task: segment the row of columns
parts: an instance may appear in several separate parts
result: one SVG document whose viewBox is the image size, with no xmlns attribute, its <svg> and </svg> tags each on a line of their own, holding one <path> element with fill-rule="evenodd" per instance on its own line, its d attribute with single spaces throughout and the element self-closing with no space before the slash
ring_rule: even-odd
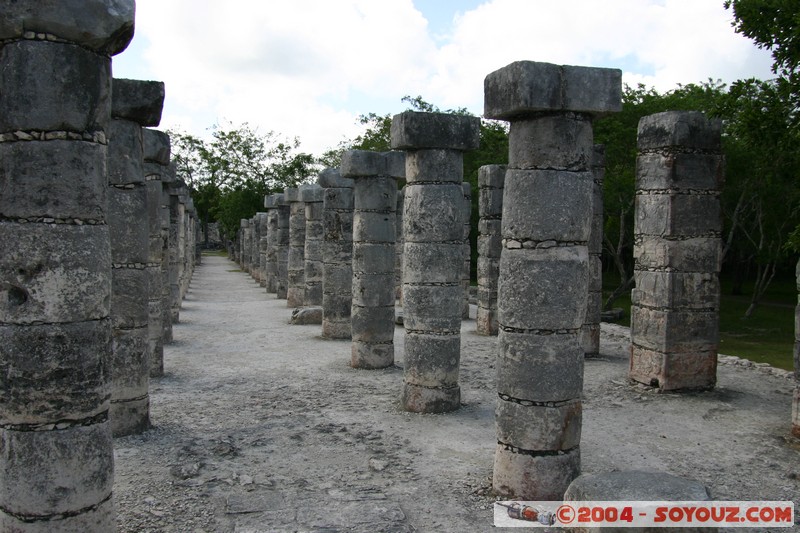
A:
<svg viewBox="0 0 800 533">
<path fill-rule="evenodd" d="M 163 344 L 171 340 L 171 326 L 187 288 L 194 264 L 194 211 L 185 184 L 175 179 L 167 134 L 148 128 L 159 124 L 164 95 L 163 83 L 111 78 L 111 57 L 125 49 L 133 34 L 134 1 L 118 1 L 112 10 L 101 0 L 90 0 L 78 6 L 62 2 L 10 3 L 0 16 L 0 169 L 4 184 L 0 202 L 0 242 L 6 243 L 0 258 L 0 449 L 0 531 L 114 531 L 112 437 L 140 432 L 149 426 L 148 377 L 163 374 Z"/>
</svg>

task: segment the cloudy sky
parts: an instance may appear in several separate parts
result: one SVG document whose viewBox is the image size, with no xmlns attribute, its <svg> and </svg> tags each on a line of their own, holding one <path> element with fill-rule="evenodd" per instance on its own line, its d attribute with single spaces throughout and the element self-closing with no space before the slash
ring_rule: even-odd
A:
<svg viewBox="0 0 800 533">
<path fill-rule="evenodd" d="M 407 108 L 400 100 L 404 95 L 420 96 L 444 109 L 463 107 L 480 116 L 483 106 L 483 77 L 517 59 L 622 69 L 624 84 L 642 83 L 664 91 L 686 83 L 717 79 L 727 82 L 746 77 L 771 78 L 769 55 L 732 30 L 730 14 L 718 0 L 137 0 L 136 34 L 130 48 L 114 58 L 114 76 L 165 81 L 167 96 L 161 128 L 176 128 L 203 136 L 214 123 L 248 123 L 263 133 L 271 130 L 288 137 L 300 137 L 302 150 L 317 154 L 361 132 L 356 117 L 370 112 L 395 114 Z"/>
</svg>

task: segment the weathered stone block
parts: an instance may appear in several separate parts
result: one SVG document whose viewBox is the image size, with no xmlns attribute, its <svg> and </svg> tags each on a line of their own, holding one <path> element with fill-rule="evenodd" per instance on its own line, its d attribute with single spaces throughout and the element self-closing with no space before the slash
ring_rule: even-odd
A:
<svg viewBox="0 0 800 533">
<path fill-rule="evenodd" d="M 0 94 L 0 132 L 11 132 L 19 130 L 93 132 L 105 130 L 111 105 L 109 90 L 111 72 L 110 59 L 78 46 L 30 40 L 24 40 L 6 44 L 0 48 L 0 62 L 3 66 L 0 76 L 0 85 L 4 89 Z M 5 2 L 4 9 L 10 6 Z"/>
<path fill-rule="evenodd" d="M 496 286 L 499 279 L 499 252 L 496 258 L 480 254 L 477 260 L 477 277 L 479 281 L 479 286 Z M 480 251 L 480 240 L 479 242 L 479 253 Z"/>
<path fill-rule="evenodd" d="M 111 306 L 111 315 L 113 328 L 136 328 L 146 326 L 148 321 L 148 312 L 147 303 L 149 296 L 148 276 L 145 268 L 114 268 L 111 272 L 112 283 Z"/>
<path fill-rule="evenodd" d="M 503 189 L 493 189 L 483 188 L 479 190 L 479 216 L 483 218 L 486 217 L 499 217 L 502 215 L 503 197 Z"/>
<path fill-rule="evenodd" d="M 388 367 L 393 365 L 394 361 L 394 345 L 391 343 L 383 343 L 379 344 L 371 343 L 365 343 L 354 339 L 351 346 L 351 359 L 350 366 L 354 368 L 367 369 L 379 369 Z"/>
<path fill-rule="evenodd" d="M 344 178 L 365 177 L 382 177 L 405 178 L 405 167 L 404 169 L 405 155 L 401 152 L 380 152 L 361 150 L 348 150 L 343 153 L 340 168 L 340 173 Z"/>
<path fill-rule="evenodd" d="M 393 274 L 395 266 L 395 246 L 391 243 L 360 243 L 352 249 L 352 271 L 360 273 L 368 273 Z"/>
<path fill-rule="evenodd" d="M 382 307 L 363 307 L 353 303 L 351 310 L 352 328 L 352 337 L 354 341 L 360 341 L 366 343 L 393 343 L 395 325 L 394 324 L 394 303 L 390 306 Z"/>
<path fill-rule="evenodd" d="M 324 191 L 324 197 L 323 202 L 324 210 L 353 210 L 354 206 L 354 194 L 352 188 L 326 188 Z"/>
<path fill-rule="evenodd" d="M 106 132 L 109 138 L 108 157 L 108 182 L 112 185 L 120 185 L 145 182 L 143 162 L 143 151 L 142 128 L 134 122 L 125 120 L 111 120 Z"/>
<path fill-rule="evenodd" d="M 592 173 L 543 170 L 518 170 L 509 168 L 506 173 L 504 192 L 507 198 L 513 198 L 514 202 L 509 202 L 503 206 L 502 234 L 505 239 L 570 242 L 588 242 L 591 220 L 586 214 L 591 213 L 593 180 Z"/>
<path fill-rule="evenodd" d="M 502 221 L 499 219 L 490 219 L 482 218 L 479 220 L 478 227 L 479 235 L 499 235 L 501 232 Z"/>
<path fill-rule="evenodd" d="M 434 283 L 457 283 L 461 277 L 461 267 L 460 262 L 463 258 L 462 244 L 454 244 L 411 242 L 406 241 L 404 247 L 403 280 L 405 284 Z"/>
<path fill-rule="evenodd" d="M 463 182 L 463 154 L 452 150 L 440 149 L 426 149 L 406 153 L 406 179 L 408 184 L 432 183 L 455 183 L 459 184 Z"/>
<path fill-rule="evenodd" d="M 108 452 L 112 449 L 111 435 L 106 422 L 60 430 L 42 431 L 13 431 L 0 428 L 0 452 L 4 458 L 0 465 L 0 478 L 4 479 L 0 487 L 0 507 L 9 514 L 37 516 L 66 513 L 90 507 L 110 496 L 113 482 L 113 455 Z"/>
<path fill-rule="evenodd" d="M 11 1 L 3 3 L 3 20 L 0 24 L 0 39 L 22 38 L 26 31 L 48 33 L 107 55 L 116 55 L 125 49 L 133 37 L 135 6 L 134 0 L 40 0 L 33 3 Z"/>
<path fill-rule="evenodd" d="M 499 259 L 503 248 L 501 234 L 499 233 L 493 234 L 479 235 L 477 239 L 477 248 L 479 256 L 479 259 L 491 259 L 495 261 Z"/>
<path fill-rule="evenodd" d="M 655 308 L 707 310 L 715 310 L 719 308 L 720 287 L 717 274 L 697 272 L 690 273 L 674 272 L 635 271 L 636 286 L 632 291 L 632 303 L 641 306 Z"/>
<path fill-rule="evenodd" d="M 394 294 L 393 270 L 388 273 L 382 273 L 376 274 L 354 271 L 352 286 L 352 290 L 353 304 L 358 306 L 371 307 L 394 306 L 395 299 Z"/>
<path fill-rule="evenodd" d="M 460 387 L 456 385 L 451 387 L 426 387 L 410 383 L 404 383 L 401 401 L 404 409 L 411 412 L 426 413 L 444 413 L 454 411 L 460 407 Z"/>
<path fill-rule="evenodd" d="M 635 239 L 634 246 L 635 269 L 640 270 L 656 269 L 661 270 L 672 270 L 682 272 L 719 272 L 720 268 L 722 247 L 720 237 L 697 237 L 684 239 L 679 241 L 666 239 L 659 236 L 640 236 Z"/>
<path fill-rule="evenodd" d="M 404 227 L 403 232 L 406 243 L 421 243 L 442 242 L 461 243 L 463 239 L 463 211 L 461 207 L 463 200 L 463 194 L 460 184 L 430 185 L 418 185 L 409 183 L 406 187 L 403 218 Z"/>
<path fill-rule="evenodd" d="M 528 61 L 519 61 L 510 64 L 486 76 L 484 83 L 484 118 L 508 120 L 542 111 L 566 111 L 581 112 L 596 115 L 620 111 L 622 106 L 621 70 L 612 69 L 572 66 L 561 66 L 547 63 Z"/>
<path fill-rule="evenodd" d="M 497 189 L 502 190 L 504 186 L 505 173 L 506 169 L 506 165 L 498 165 L 494 164 L 481 166 L 478 173 L 478 183 L 479 189 Z"/>
<path fill-rule="evenodd" d="M 591 122 L 588 118 L 577 115 L 553 115 L 523 120 L 512 120 L 509 132 L 509 158 L 508 169 L 539 169 L 584 171 L 589 168 L 593 155 L 592 145 L 593 135 Z"/>
<path fill-rule="evenodd" d="M 318 179 L 317 183 L 324 188 L 353 188 L 354 182 L 352 179 L 343 177 L 338 169 L 332 168 L 327 168 L 322 170 L 318 176 Z"/>
<path fill-rule="evenodd" d="M 357 184 L 354 190 L 354 209 L 357 211 L 376 211 L 394 214 L 396 209 L 397 182 L 395 178 L 376 176 L 371 177 L 361 177 L 357 179 Z"/>
<path fill-rule="evenodd" d="M 393 117 L 390 132 L 392 149 L 411 150 L 435 148 L 464 151 L 479 148 L 480 118 L 472 116 L 408 111 Z"/>
<path fill-rule="evenodd" d="M 498 334 L 498 325 L 496 309 L 483 307 L 479 305 L 477 308 L 476 319 L 476 332 L 480 335 L 493 336 Z"/>
<path fill-rule="evenodd" d="M 107 185 L 106 146 L 95 143 L 53 140 L 45 142 L 33 141 L 0 143 L 0 214 L 4 217 L 45 217 L 103 221 L 106 217 L 106 191 Z"/>
<path fill-rule="evenodd" d="M 0 257 L 0 323 L 17 324 L 72 322 L 105 318 L 109 315 L 111 283 L 111 259 L 108 244 L 108 228 L 102 225 L 90 226 L 43 224 L 22 224 L 0 221 L 0 242 L 7 243 Z"/>
<path fill-rule="evenodd" d="M 149 371 L 148 328 L 144 326 L 131 329 L 112 329 L 112 344 L 113 352 L 109 366 L 112 372 L 112 403 L 146 396 L 148 391 Z"/>
<path fill-rule="evenodd" d="M 631 309 L 631 341 L 636 344 L 649 349 L 670 353 L 681 352 L 709 351 L 717 349 L 719 334 L 719 319 L 718 312 L 705 310 L 701 311 L 656 310 L 635 305 Z"/>
<path fill-rule="evenodd" d="M 162 165 L 167 165 L 170 163 L 171 151 L 171 143 L 169 135 L 162 131 L 144 128 L 142 131 L 143 149 L 143 156 L 145 161 L 156 163 Z"/>
<path fill-rule="evenodd" d="M 721 148 L 721 120 L 708 120 L 703 113 L 698 111 L 667 111 L 646 116 L 641 118 L 638 127 L 637 145 L 640 151 L 652 150 L 677 146 L 687 148 L 719 152 Z"/>
<path fill-rule="evenodd" d="M 289 323 L 293 325 L 313 325 L 322 324 L 323 316 L 323 312 L 322 307 L 316 306 L 298 308 L 293 310 Z"/>
<path fill-rule="evenodd" d="M 495 454 L 493 474 L 493 491 L 499 495 L 520 500 L 539 501 L 561 501 L 565 490 L 580 473 L 580 449 L 577 447 L 564 453 L 540 455 L 532 455 L 524 453 L 516 453 L 498 442 Z"/>
<path fill-rule="evenodd" d="M 33 522 L 24 521 L 6 513 L 0 513 L 0 531 L 12 531 L 16 533 L 52 533 L 55 527 L 61 533 L 83 533 L 91 531 L 114 531 L 116 527 L 114 501 L 112 497 L 94 506 L 90 510 L 77 515 L 71 515 L 57 521 L 45 520 Z"/>
<path fill-rule="evenodd" d="M 577 333 L 570 333 L 543 335 L 534 335 L 501 330 L 498 334 L 498 356 L 496 362 L 498 393 L 507 395 L 513 398 L 542 402 L 558 402 L 579 398 L 583 387 L 584 356 Z"/>
<path fill-rule="evenodd" d="M 395 224 L 396 222 L 395 212 L 389 213 L 368 212 L 355 210 L 353 214 L 353 241 L 359 242 L 378 243 L 394 243 L 396 236 Z"/>
<path fill-rule="evenodd" d="M 547 451 L 564 451 L 577 447 L 580 443 L 582 415 L 581 400 L 577 399 L 555 406 L 524 406 L 518 403 L 498 399 L 496 406 L 495 417 L 498 441 L 526 450 Z"/>
<path fill-rule="evenodd" d="M 632 340 L 629 377 L 635 381 L 667 391 L 674 390 L 710 390 L 716 385 L 717 353 L 716 349 L 699 350 L 679 353 L 665 353 L 661 350 L 657 351 L 641 346 Z"/>
<path fill-rule="evenodd" d="M 150 425 L 149 414 L 149 397 L 145 396 L 146 397 L 133 399 L 111 404 L 109 418 L 112 428 L 112 434 L 114 438 L 118 438 L 130 435 L 140 434 L 149 429 Z"/>
<path fill-rule="evenodd" d="M 110 229 L 112 258 L 115 263 L 144 263 L 148 262 L 149 242 L 149 223 L 147 217 L 147 190 L 143 182 L 131 188 L 122 189 L 111 186 L 108 191 L 108 224 Z"/>
<path fill-rule="evenodd" d="M 353 216 L 352 211 L 345 212 L 341 212 L 325 210 L 323 217 L 323 241 L 339 241 L 352 243 L 353 235 Z"/>
<path fill-rule="evenodd" d="M 324 189 L 316 183 L 304 183 L 299 186 L 298 191 L 298 201 L 309 203 L 321 203 L 323 200 Z"/>
<path fill-rule="evenodd" d="M 581 326 L 588 295 L 588 255 L 585 247 L 558 247 L 546 249 L 532 249 L 504 250 L 501 259 L 500 272 L 515 272 L 515 276 L 501 276 L 498 285 L 498 312 L 501 325 L 520 329 L 547 330 L 577 329 Z"/>
<path fill-rule="evenodd" d="M 163 82 L 114 78 L 112 84 L 112 102 L 111 117 L 132 121 L 143 127 L 150 126 L 159 126 L 165 97 L 165 86 Z"/>
<path fill-rule="evenodd" d="M 719 197 L 715 195 L 680 194 L 638 194 L 635 198 L 635 219 L 634 223 L 637 234 L 671 237 L 688 237 L 713 234 L 722 231 L 722 215 Z"/>
<path fill-rule="evenodd" d="M 712 191 L 721 189 L 724 179 L 724 159 L 720 155 L 691 153 L 644 153 L 637 156 L 636 167 L 636 190 L 650 191 L 667 190 L 682 192 L 695 191 Z"/>
<path fill-rule="evenodd" d="M 301 201 L 300 196 L 299 189 L 295 187 L 287 187 L 284 191 L 284 200 L 289 203 L 297 202 Z"/>
<path fill-rule="evenodd" d="M 405 383 L 424 387 L 437 388 L 446 388 L 458 386 L 460 351 L 460 337 L 456 335 L 436 335 L 407 331 L 405 341 L 405 370 L 404 379 Z"/>
<path fill-rule="evenodd" d="M 404 306 L 404 325 L 407 331 L 414 330 L 422 332 L 448 333 L 456 336 L 460 332 L 461 324 L 460 309 L 462 297 L 462 289 L 460 285 L 445 286 L 413 285 L 406 283 L 403 288 Z"/>
<path fill-rule="evenodd" d="M 7 424 L 45 424 L 61 420 L 93 417 L 107 410 L 110 393 L 106 355 L 111 349 L 110 324 L 106 319 L 64 324 L 45 324 L 24 326 L 0 325 L 0 418 Z"/>
</svg>

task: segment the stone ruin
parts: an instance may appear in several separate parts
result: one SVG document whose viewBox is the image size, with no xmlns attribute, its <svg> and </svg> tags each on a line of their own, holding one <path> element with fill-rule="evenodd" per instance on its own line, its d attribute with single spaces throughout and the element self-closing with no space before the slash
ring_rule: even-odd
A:
<svg viewBox="0 0 800 533">
<path fill-rule="evenodd" d="M 164 97 L 163 83 L 111 79 L 111 56 L 125 49 L 133 33 L 133 0 L 118 1 L 114 11 L 98 0 L 85 2 L 100 9 L 76 9 L 72 4 L 45 0 L 34 5 L 11 3 L 0 17 L 0 178 L 0 234 L 8 246 L 0 256 L 0 358 L 3 400 L 0 404 L 0 531 L 113 531 L 113 436 L 141 432 L 148 427 L 148 380 L 164 374 L 163 347 L 169 343 L 198 258 L 199 225 L 187 185 L 175 177 L 168 135 L 156 130 Z M 527 500 L 598 499 L 597 486 L 636 498 L 634 487 L 659 483 L 640 474 L 602 476 L 602 483 L 579 476 L 583 359 L 599 353 L 600 236 L 602 217 L 603 151 L 592 143 L 592 118 L 621 109 L 620 71 L 522 61 L 488 74 L 485 83 L 485 117 L 510 121 L 509 165 L 482 167 L 479 176 L 478 334 L 498 335 L 496 431 L 493 487 L 498 494 Z M 326 169 L 317 182 L 266 197 L 265 212 L 244 220 L 231 253 L 247 273 L 289 307 L 320 306 L 323 337 L 351 340 L 353 367 L 380 368 L 394 364 L 395 302 L 402 303 L 406 351 L 401 406 L 412 412 L 447 412 L 458 408 L 461 320 L 468 317 L 470 189 L 463 184 L 463 152 L 478 146 L 479 118 L 409 111 L 392 119 L 392 153 L 347 152 L 339 169 Z M 719 125 L 696 112 L 669 112 L 646 117 L 640 122 L 636 193 L 636 288 L 633 292 L 630 378 L 664 390 L 706 389 L 715 386 L 719 303 L 719 193 L 723 179 Z M 800 438 L 800 324 L 796 334 L 792 433 Z M 702 500 L 698 486 L 689 483 L 680 492 Z"/>
</svg>

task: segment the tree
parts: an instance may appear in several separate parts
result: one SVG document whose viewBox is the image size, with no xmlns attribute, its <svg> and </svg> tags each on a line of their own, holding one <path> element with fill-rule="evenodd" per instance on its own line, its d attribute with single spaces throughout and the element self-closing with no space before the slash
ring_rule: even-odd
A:
<svg viewBox="0 0 800 533">
<path fill-rule="evenodd" d="M 316 160 L 312 155 L 298 151 L 300 144 L 299 139 L 285 140 L 272 131 L 262 135 L 245 123 L 237 128 L 229 124 L 224 127 L 214 125 L 209 141 L 183 132 L 170 132 L 173 152 L 172 158 L 176 165 L 178 177 L 184 179 L 191 191 L 204 231 L 210 221 L 218 221 L 225 236 L 232 237 L 238 229 L 241 218 L 249 218 L 262 209 L 264 196 L 298 184 L 317 172 Z"/>
</svg>

